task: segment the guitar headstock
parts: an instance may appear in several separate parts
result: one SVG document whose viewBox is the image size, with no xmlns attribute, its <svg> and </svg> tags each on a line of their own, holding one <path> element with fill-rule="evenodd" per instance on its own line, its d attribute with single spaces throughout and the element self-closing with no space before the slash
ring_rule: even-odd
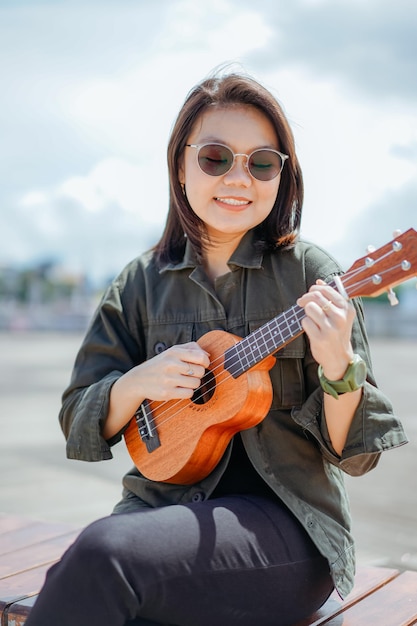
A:
<svg viewBox="0 0 417 626">
<path fill-rule="evenodd" d="M 342 277 L 343 286 L 349 297 L 375 297 L 397 285 L 417 275 L 417 233 L 414 229 L 410 229 L 396 237 L 391 241 L 357 260 Z"/>
</svg>

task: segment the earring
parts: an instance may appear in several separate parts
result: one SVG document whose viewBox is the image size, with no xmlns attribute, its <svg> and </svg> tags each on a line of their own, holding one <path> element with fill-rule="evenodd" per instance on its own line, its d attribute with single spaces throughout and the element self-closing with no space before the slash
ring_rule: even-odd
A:
<svg viewBox="0 0 417 626">
<path fill-rule="evenodd" d="M 180 183 L 180 184 L 182 191 L 183 195 L 185 196 L 186 194 L 185 185 L 184 183 Z"/>
</svg>

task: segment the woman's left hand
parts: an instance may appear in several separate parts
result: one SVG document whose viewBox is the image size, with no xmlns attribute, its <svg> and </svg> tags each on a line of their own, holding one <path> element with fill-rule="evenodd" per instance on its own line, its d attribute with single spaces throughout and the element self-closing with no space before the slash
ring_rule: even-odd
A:
<svg viewBox="0 0 417 626">
<path fill-rule="evenodd" d="M 304 308 L 306 317 L 302 321 L 303 328 L 310 341 L 312 355 L 317 362 L 322 365 L 325 376 L 331 380 L 338 380 L 342 378 L 353 356 L 353 351 L 351 343 L 351 337 L 352 327 L 355 316 L 355 310 L 351 302 L 343 297 L 339 292 L 328 285 L 323 280 L 318 280 L 316 284 L 311 287 L 309 291 L 297 300 L 297 304 Z"/>
</svg>

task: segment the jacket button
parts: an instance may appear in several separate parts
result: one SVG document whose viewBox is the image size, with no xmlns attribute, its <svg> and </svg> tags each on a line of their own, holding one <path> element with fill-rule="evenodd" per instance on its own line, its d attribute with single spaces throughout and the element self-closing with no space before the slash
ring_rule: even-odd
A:
<svg viewBox="0 0 417 626">
<path fill-rule="evenodd" d="M 159 354 L 163 352 L 167 347 L 165 343 L 163 342 L 157 342 L 154 346 L 154 350 L 155 354 Z"/>
<path fill-rule="evenodd" d="M 198 492 L 192 496 L 192 501 L 195 502 L 200 502 L 204 500 L 204 493 Z"/>
</svg>

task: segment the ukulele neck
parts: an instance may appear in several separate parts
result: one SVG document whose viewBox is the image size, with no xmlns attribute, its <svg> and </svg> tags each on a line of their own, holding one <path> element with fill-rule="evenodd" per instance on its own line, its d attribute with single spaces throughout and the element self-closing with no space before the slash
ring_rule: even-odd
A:
<svg viewBox="0 0 417 626">
<path fill-rule="evenodd" d="M 246 372 L 266 358 L 289 343 L 298 336 L 304 332 L 301 323 L 305 316 L 304 309 L 297 305 L 295 305 L 263 325 L 230 348 L 226 350 L 224 368 L 235 378 Z M 348 297 L 341 278 L 338 276 L 328 284 L 339 291 L 344 297 Z"/>
<path fill-rule="evenodd" d="M 236 378 L 250 369 L 294 339 L 303 332 L 301 321 L 305 317 L 304 309 L 295 304 L 293 307 L 274 318 L 253 332 L 233 346 L 226 350 L 224 366 L 227 371 L 235 378 Z"/>
</svg>

